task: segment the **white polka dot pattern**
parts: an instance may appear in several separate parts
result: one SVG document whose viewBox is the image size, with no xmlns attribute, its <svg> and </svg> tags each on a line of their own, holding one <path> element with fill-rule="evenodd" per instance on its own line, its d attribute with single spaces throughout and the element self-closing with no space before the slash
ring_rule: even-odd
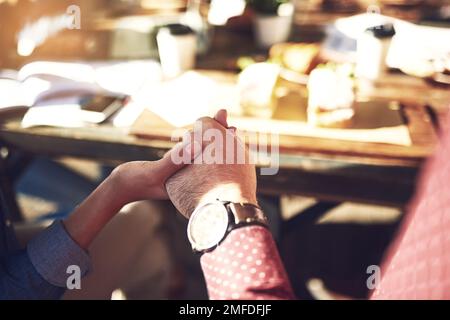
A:
<svg viewBox="0 0 450 320">
<path fill-rule="evenodd" d="M 214 251 L 204 254 L 201 259 L 202 268 L 204 273 L 210 299 L 290 299 L 294 298 L 290 284 L 271 234 L 266 228 L 258 226 L 250 226 L 234 230 L 227 237 Z"/>
</svg>

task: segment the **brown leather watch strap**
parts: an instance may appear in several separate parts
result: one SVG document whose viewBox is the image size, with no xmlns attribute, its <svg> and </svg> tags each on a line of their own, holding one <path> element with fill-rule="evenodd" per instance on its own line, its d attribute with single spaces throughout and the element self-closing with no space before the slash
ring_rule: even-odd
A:
<svg viewBox="0 0 450 320">
<path fill-rule="evenodd" d="M 247 203 L 235 203 L 231 202 L 227 204 L 230 211 L 233 213 L 235 226 L 236 225 L 247 223 L 258 223 L 262 224 L 267 225 L 267 219 L 264 213 L 261 208 L 253 204 Z"/>
</svg>

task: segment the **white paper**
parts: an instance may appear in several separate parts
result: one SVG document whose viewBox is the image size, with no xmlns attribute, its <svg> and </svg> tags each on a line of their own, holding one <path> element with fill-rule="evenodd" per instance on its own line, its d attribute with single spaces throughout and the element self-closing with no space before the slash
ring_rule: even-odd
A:
<svg viewBox="0 0 450 320">
<path fill-rule="evenodd" d="M 21 123 L 22 127 L 27 128 L 35 126 L 46 126 L 69 127 L 81 127 L 85 125 L 80 113 L 80 105 L 53 105 L 51 106 L 45 106 L 30 108 L 27 112 L 23 118 Z"/>
<path fill-rule="evenodd" d="M 188 71 L 179 77 L 156 86 L 154 86 L 137 97 L 137 101 L 147 105 L 148 109 L 156 114 L 175 127 L 181 127 L 192 124 L 197 119 L 206 115 L 211 115 L 220 108 L 228 107 L 232 108 L 237 105 L 239 96 L 237 86 L 233 85 L 219 84 L 212 79 L 202 75 L 194 71 Z"/>
</svg>

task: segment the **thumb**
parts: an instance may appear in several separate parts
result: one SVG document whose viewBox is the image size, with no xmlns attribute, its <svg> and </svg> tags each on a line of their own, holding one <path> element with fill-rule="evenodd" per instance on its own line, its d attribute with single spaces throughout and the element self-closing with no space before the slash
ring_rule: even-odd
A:
<svg viewBox="0 0 450 320">
<path fill-rule="evenodd" d="M 221 109 L 215 114 L 214 119 L 218 122 L 223 126 L 226 128 L 228 127 L 227 118 L 227 110 L 225 109 Z"/>
</svg>

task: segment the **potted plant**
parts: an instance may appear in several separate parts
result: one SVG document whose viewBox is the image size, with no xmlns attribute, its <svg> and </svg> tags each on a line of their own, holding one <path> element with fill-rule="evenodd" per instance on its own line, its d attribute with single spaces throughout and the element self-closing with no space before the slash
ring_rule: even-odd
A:
<svg viewBox="0 0 450 320">
<path fill-rule="evenodd" d="M 294 7 L 290 0 L 247 0 L 247 3 L 254 13 L 254 25 L 256 40 L 257 44 L 261 47 L 266 48 L 276 43 L 283 42 L 288 39 L 291 29 Z"/>
</svg>

